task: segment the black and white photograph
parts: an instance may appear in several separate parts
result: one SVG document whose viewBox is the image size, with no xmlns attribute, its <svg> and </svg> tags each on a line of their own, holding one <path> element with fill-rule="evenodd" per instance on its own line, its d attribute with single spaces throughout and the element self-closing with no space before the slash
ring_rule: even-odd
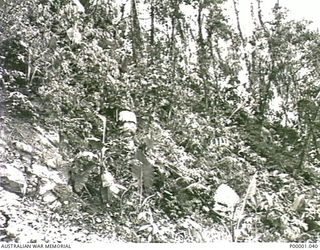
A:
<svg viewBox="0 0 320 250">
<path fill-rule="evenodd" d="M 163 248 L 179 246 L 198 248 L 203 244 L 213 250 L 216 244 L 235 247 L 250 245 L 284 244 L 285 249 L 294 248 L 320 249 L 320 4 L 315 0 L 0 0 L 0 248 L 9 249 L 39 248 L 44 249 L 86 249 L 97 244 L 104 249 L 128 245 L 134 248 Z"/>
</svg>

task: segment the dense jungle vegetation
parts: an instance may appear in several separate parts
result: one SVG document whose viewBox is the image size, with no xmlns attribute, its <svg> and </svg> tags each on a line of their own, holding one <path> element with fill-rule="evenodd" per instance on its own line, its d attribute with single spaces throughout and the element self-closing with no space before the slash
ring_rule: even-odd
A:
<svg viewBox="0 0 320 250">
<path fill-rule="evenodd" d="M 87 231 L 82 236 L 92 232 L 109 236 L 115 240 L 131 242 L 211 242 L 222 240 L 242 242 L 299 241 L 320 241 L 320 114 L 320 37 L 319 32 L 310 29 L 308 21 L 295 21 L 286 19 L 287 10 L 277 3 L 273 8 L 271 16 L 266 16 L 259 0 L 253 1 L 251 15 L 254 28 L 251 35 L 245 35 L 239 15 L 238 0 L 233 0 L 233 9 L 225 10 L 225 0 L 48 0 L 12 1 L 2 0 L 0 4 L 0 91 L 1 141 L 5 146 L 2 151 L 1 161 L 3 165 L 13 164 L 17 158 L 14 152 L 19 150 L 22 160 L 14 166 L 21 171 L 28 184 L 22 195 L 29 205 L 39 203 L 37 207 L 54 217 L 58 224 L 50 222 L 52 227 L 69 226 L 69 222 L 83 224 Z M 58 138 L 52 145 L 58 152 L 52 164 L 33 143 L 35 128 L 57 134 Z M 57 188 L 36 185 L 31 174 L 39 164 L 49 171 L 55 170 L 68 181 Z M 39 242 L 42 235 L 27 239 L 17 233 L 9 233 L 2 228 L 3 241 L 19 241 Z M 48 240 L 55 241 L 60 237 L 58 231 Z M 1 205 L 4 221 L 10 217 Z M 235 26 L 230 20 L 231 15 L 237 21 Z M 51 196 L 41 200 L 42 196 L 49 192 Z M 48 176 L 37 174 L 40 179 Z"/>
</svg>

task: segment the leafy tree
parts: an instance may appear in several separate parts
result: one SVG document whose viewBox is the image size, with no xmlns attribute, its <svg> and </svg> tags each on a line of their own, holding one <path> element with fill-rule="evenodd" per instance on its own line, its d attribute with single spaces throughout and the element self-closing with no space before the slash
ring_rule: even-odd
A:
<svg viewBox="0 0 320 250">
<path fill-rule="evenodd" d="M 252 16 L 255 26 L 251 37 L 245 37 L 241 29 L 237 1 L 233 1 L 237 24 L 236 29 L 231 25 L 223 9 L 224 1 L 203 1 L 159 0 L 141 1 L 131 0 L 124 3 L 105 1 L 2 1 L 1 12 L 0 66 L 2 78 L 0 101 L 5 103 L 7 108 L 1 107 L 0 116 L 8 115 L 7 124 L 16 120 L 40 125 L 60 132 L 59 150 L 68 161 L 67 168 L 73 190 L 85 204 L 93 203 L 96 208 L 113 216 L 127 240 L 144 242 L 193 241 L 212 241 L 216 238 L 205 234 L 214 228 L 216 236 L 223 231 L 231 241 L 260 241 L 316 239 L 319 228 L 319 194 L 313 190 L 320 182 L 316 166 L 319 162 L 319 67 L 317 58 L 319 34 L 308 29 L 307 22 L 287 21 L 286 12 L 279 4 L 275 5 L 271 19 L 266 21 L 258 0 L 256 10 L 252 9 Z M 119 115 L 122 110 L 136 116 L 131 125 L 138 128 L 127 132 Z M 276 110 L 272 105 L 277 99 L 280 104 Z M 230 194 L 234 199 L 224 200 Z M 188 15 L 186 9 L 195 15 Z"/>
</svg>

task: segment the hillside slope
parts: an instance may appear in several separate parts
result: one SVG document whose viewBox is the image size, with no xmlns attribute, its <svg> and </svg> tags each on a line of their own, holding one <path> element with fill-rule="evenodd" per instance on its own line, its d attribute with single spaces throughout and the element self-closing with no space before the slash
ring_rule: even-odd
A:
<svg viewBox="0 0 320 250">
<path fill-rule="evenodd" d="M 0 180 L 0 241 L 65 243 L 70 242 L 213 242 L 221 240 L 240 242 L 301 241 L 319 241 L 320 230 L 319 149 L 320 122 L 319 109 L 319 33 L 309 30 L 306 23 L 286 20 L 286 12 L 277 4 L 273 9 L 272 20 L 265 20 L 258 0 L 253 19 L 255 29 L 251 37 L 244 37 L 239 24 L 236 31 L 230 24 L 223 8 L 223 1 L 121 1 L 107 4 L 103 1 L 32 1 L 5 1 L 1 7 L 0 71 L 1 75 Z M 234 15 L 238 16 L 236 0 Z"/>
</svg>

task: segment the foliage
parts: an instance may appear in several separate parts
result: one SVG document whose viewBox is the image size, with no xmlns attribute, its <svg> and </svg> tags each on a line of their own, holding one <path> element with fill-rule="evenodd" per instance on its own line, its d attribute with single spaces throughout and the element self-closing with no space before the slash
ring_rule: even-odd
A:
<svg viewBox="0 0 320 250">
<path fill-rule="evenodd" d="M 292 241 L 317 240 L 320 228 L 319 162 L 319 59 L 319 33 L 309 30 L 306 23 L 286 20 L 284 10 L 278 5 L 274 6 L 272 20 L 265 21 L 258 1 L 257 17 L 253 16 L 255 27 L 251 37 L 244 37 L 239 24 L 237 30 L 232 27 L 223 9 L 223 1 L 127 1 L 123 4 L 100 1 L 63 1 L 59 0 L 51 1 L 32 0 L 28 1 L 4 1 L 1 10 L 0 67 L 5 88 L 6 104 L 6 116 L 10 119 L 24 120 L 60 132 L 59 151 L 68 161 L 67 167 L 74 193 L 86 204 L 93 204 L 114 219 L 119 234 L 128 241 L 147 242 L 213 241 L 223 238 L 235 241 Z M 123 133 L 118 116 L 120 111 L 132 111 L 137 117 L 137 132 Z M 222 212 L 217 207 L 221 188 L 237 199 Z M 192 10 L 196 17 L 189 17 L 186 10 Z M 281 104 L 274 108 L 275 101 Z"/>
</svg>

